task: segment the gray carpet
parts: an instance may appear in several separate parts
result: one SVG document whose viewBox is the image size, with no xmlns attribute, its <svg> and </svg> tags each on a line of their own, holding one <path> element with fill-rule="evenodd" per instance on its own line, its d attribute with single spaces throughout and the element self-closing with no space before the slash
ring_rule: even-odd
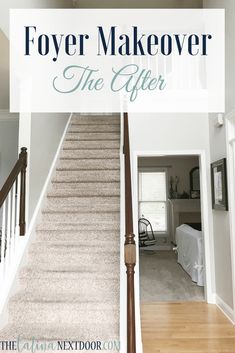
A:
<svg viewBox="0 0 235 353">
<path fill-rule="evenodd" d="M 140 292 L 141 302 L 171 301 L 204 301 L 204 291 L 203 287 L 200 287 L 193 283 L 190 277 L 177 262 L 177 255 L 172 251 L 159 251 L 149 252 L 140 250 Z"/>
<path fill-rule="evenodd" d="M 47 200 L 40 222 L 37 227 L 36 238 L 29 250 L 27 265 L 21 271 L 19 277 L 21 285 L 21 290 L 9 300 L 9 324 L 0 333 L 0 340 L 12 340 L 19 335 L 24 339 L 51 340 L 119 340 L 119 229 L 120 225 L 119 192 L 119 171 L 120 116 L 94 117 L 74 115 L 64 142 L 59 162 L 48 193 Z"/>
</svg>

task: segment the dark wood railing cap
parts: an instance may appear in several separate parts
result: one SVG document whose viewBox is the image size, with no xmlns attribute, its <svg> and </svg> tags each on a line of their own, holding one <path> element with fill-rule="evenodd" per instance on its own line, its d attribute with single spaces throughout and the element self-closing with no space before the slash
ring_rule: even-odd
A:
<svg viewBox="0 0 235 353">
<path fill-rule="evenodd" d="M 1 190 L 0 191 L 0 208 L 1 208 L 7 198 L 10 191 L 18 176 L 21 174 L 20 191 L 20 214 L 19 218 L 20 218 L 19 222 L 20 230 L 20 235 L 24 235 L 25 233 L 26 227 L 25 220 L 25 216 L 26 184 L 26 179 L 27 157 L 27 149 L 26 147 L 22 147 L 20 152 L 19 157 L 16 163 L 8 177 Z"/>
</svg>

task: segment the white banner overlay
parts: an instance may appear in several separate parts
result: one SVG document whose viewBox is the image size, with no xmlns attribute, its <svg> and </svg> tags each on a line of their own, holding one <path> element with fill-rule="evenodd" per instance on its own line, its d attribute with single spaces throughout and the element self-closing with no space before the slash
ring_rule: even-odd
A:
<svg viewBox="0 0 235 353">
<path fill-rule="evenodd" d="M 10 74 L 11 78 L 10 95 L 10 112 L 119 112 L 123 106 L 125 110 L 135 112 L 224 112 L 224 10 L 218 9 L 181 9 L 177 10 L 161 9 L 57 9 L 21 10 L 13 9 L 10 15 Z"/>
</svg>

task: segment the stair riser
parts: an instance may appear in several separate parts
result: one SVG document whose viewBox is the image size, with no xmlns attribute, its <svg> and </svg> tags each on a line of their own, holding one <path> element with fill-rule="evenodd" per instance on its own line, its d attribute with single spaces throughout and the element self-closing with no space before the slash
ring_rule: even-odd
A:
<svg viewBox="0 0 235 353">
<path fill-rule="evenodd" d="M 119 243 L 119 238 L 111 239 L 104 241 L 101 236 L 99 240 L 90 242 L 90 239 L 80 237 L 77 241 L 72 242 L 68 240 L 64 236 L 63 241 L 58 242 L 48 241 L 47 243 L 43 242 L 36 241 L 32 243 L 29 249 L 29 254 L 36 255 L 38 254 L 43 255 L 48 253 L 53 256 L 62 255 L 68 253 L 75 256 L 79 257 L 83 254 L 95 254 L 100 256 L 109 255 L 110 252 L 113 255 L 118 255 Z M 107 248 L 107 252 L 103 250 Z M 89 242 L 89 248 L 88 245 L 88 240 Z"/>
<path fill-rule="evenodd" d="M 68 132 L 66 135 L 66 141 L 92 141 L 105 140 L 105 141 L 109 140 L 113 140 L 120 141 L 120 133 L 114 132 L 103 132 L 105 133 L 99 132 Z"/>
<path fill-rule="evenodd" d="M 96 278 L 96 275 L 101 275 L 105 277 L 110 271 L 114 271 L 114 275 L 112 274 L 111 278 L 117 278 L 117 274 L 119 273 L 120 265 L 120 261 L 116 261 L 116 263 L 102 263 L 100 262 L 95 264 L 91 262 L 89 263 L 84 262 L 84 263 L 80 262 L 72 263 L 59 263 L 59 261 L 53 263 L 45 262 L 41 261 L 32 261 L 28 263 L 28 267 L 32 269 L 37 269 L 38 273 L 35 278 L 41 278 L 51 280 L 52 278 L 66 278 L 72 271 L 80 274 L 83 273 L 85 274 L 90 273 L 94 274 L 92 279 L 91 277 L 91 281 L 93 281 L 94 277 Z M 65 275 L 64 277 L 60 276 L 63 272 Z M 33 276 L 28 276 L 31 278 Z"/>
<path fill-rule="evenodd" d="M 91 150 L 93 149 L 82 150 L 78 150 L 74 149 L 70 150 L 69 149 L 65 150 L 65 149 L 61 151 L 60 159 L 64 159 L 62 158 L 79 159 L 88 159 L 92 158 L 103 159 L 120 159 L 120 153 L 119 149 L 97 149 Z"/>
<path fill-rule="evenodd" d="M 103 183 L 102 182 L 98 183 L 94 183 L 84 182 L 79 184 L 71 183 L 62 183 L 64 182 L 59 183 L 53 182 L 48 194 L 49 197 L 76 197 L 89 196 L 93 197 L 98 196 L 120 196 L 120 186 L 119 182 Z"/>
<path fill-rule="evenodd" d="M 100 210 L 100 206 L 96 204 L 92 205 L 76 206 L 70 207 L 72 206 L 62 205 L 58 204 L 50 207 L 47 206 L 44 210 L 43 212 L 51 213 L 62 212 L 60 211 L 66 212 L 70 212 L 72 207 L 73 211 L 74 212 L 80 212 L 78 213 L 85 212 L 93 212 L 91 213 L 99 212 Z M 121 207 L 117 204 L 113 204 L 103 203 L 102 206 L 104 212 L 118 212 L 120 208 Z"/>
<path fill-rule="evenodd" d="M 84 171 L 80 170 L 82 171 L 57 171 L 52 181 L 55 182 L 63 182 L 61 183 L 68 182 L 78 183 L 81 182 L 95 182 L 93 183 L 100 182 L 119 182 L 120 178 L 120 174 L 119 170 L 115 171 Z"/>
<path fill-rule="evenodd" d="M 102 124 L 111 125 L 115 124 L 120 125 L 120 116 L 80 116 L 76 116 L 76 115 L 72 117 L 71 122 L 72 126 L 74 124 L 94 124 L 98 125 Z"/>
<path fill-rule="evenodd" d="M 60 198 L 68 198 L 91 197 L 109 197 L 118 196 L 120 195 L 120 191 L 118 190 L 112 190 L 112 192 L 111 192 L 108 190 L 99 190 L 101 189 L 94 190 L 90 189 L 90 190 L 71 190 L 63 188 L 60 190 L 58 190 L 52 191 L 48 193 L 48 197 L 49 199 L 52 198 L 58 199 L 58 203 Z"/>
<path fill-rule="evenodd" d="M 100 140 L 96 141 L 65 141 L 63 145 L 63 149 L 86 149 L 84 150 L 91 149 L 115 149 L 119 150 L 120 146 L 120 142 L 118 140 L 116 141 L 103 141 Z"/>
<path fill-rule="evenodd" d="M 43 210 L 43 212 L 71 212 L 71 210 L 74 212 L 94 212 L 100 210 L 100 205 L 102 205 L 104 212 L 118 212 L 120 208 L 120 199 L 115 197 L 105 198 L 94 198 L 96 197 L 90 198 L 78 198 L 74 197 L 69 198 L 63 197 L 65 198 L 54 198 L 50 197 L 52 198 L 48 198 L 46 205 Z"/>
<path fill-rule="evenodd" d="M 110 170 L 120 170 L 120 164 L 118 159 L 109 160 L 101 159 L 90 159 L 81 160 L 83 159 L 79 160 L 60 160 L 60 161 L 56 169 L 59 170 Z"/>
<path fill-rule="evenodd" d="M 36 240 L 39 241 L 43 242 L 47 241 L 62 242 L 66 240 L 68 242 L 78 241 L 82 239 L 82 240 L 87 239 L 87 241 L 98 242 L 101 240 L 104 242 L 107 241 L 118 242 L 120 238 L 120 236 L 119 232 L 113 233 L 115 232 L 107 231 L 100 232 L 94 231 L 87 231 L 83 232 L 79 231 L 75 232 L 67 232 L 67 233 L 62 231 L 48 232 L 43 232 L 37 231 L 36 236 Z"/>
<path fill-rule="evenodd" d="M 45 304 L 39 303 L 26 303 L 11 303 L 9 307 L 10 321 L 16 323 L 22 321 L 22 312 L 27 321 L 27 323 L 40 324 L 44 325 L 45 321 L 48 324 L 55 324 L 66 325 L 70 323 L 75 324 L 79 324 L 83 325 L 90 324 L 100 324 L 103 322 L 111 324 L 119 319 L 119 313 L 113 305 L 114 309 L 107 310 L 108 304 L 106 304 L 106 308 L 104 307 L 99 308 L 99 304 L 95 304 L 96 310 L 86 310 L 84 303 L 79 304 L 75 304 L 55 303 L 49 303 Z"/>
<path fill-rule="evenodd" d="M 107 254 L 88 253 L 86 254 L 79 253 L 77 254 L 72 254 L 70 251 L 66 252 L 52 251 L 54 252 L 45 251 L 45 253 L 33 252 L 33 251 L 28 254 L 28 265 L 34 265 L 38 264 L 43 266 L 47 266 L 47 268 L 50 268 L 52 262 L 54 267 L 55 266 L 59 269 L 64 266 L 68 267 L 71 266 L 79 266 L 85 264 L 90 265 L 92 271 L 95 266 L 99 266 L 101 263 L 104 268 L 107 265 L 117 264 L 119 261 L 118 254 L 111 251 Z"/>
<path fill-rule="evenodd" d="M 88 232 L 91 231 L 101 231 L 99 232 L 105 231 L 109 231 L 111 232 L 120 230 L 120 226 L 119 223 L 112 223 L 114 222 L 106 223 L 96 223 L 91 224 L 90 222 L 86 222 L 80 223 L 78 226 L 78 223 L 70 223 L 72 222 L 64 223 L 58 223 L 52 224 L 54 223 L 43 222 L 38 225 L 37 230 L 42 231 L 65 231 L 63 232 L 70 231 L 77 231 L 77 230 L 79 226 L 79 230 Z"/>
<path fill-rule="evenodd" d="M 91 282 L 84 279 L 82 281 L 70 280 L 49 280 L 38 279 L 29 281 L 26 279 L 21 279 L 20 284 L 24 287 L 25 291 L 25 296 L 28 298 L 35 298 L 52 301 L 58 296 L 65 301 L 69 301 L 73 298 L 79 301 L 80 299 L 82 302 L 89 292 L 89 300 L 95 301 L 97 298 L 97 292 L 104 300 L 111 300 L 115 297 L 119 297 L 119 285 L 118 280 L 112 280 L 111 282 L 108 280 L 95 280 Z"/>
<path fill-rule="evenodd" d="M 98 325 L 94 324 L 89 324 L 88 328 L 83 325 L 71 325 L 71 323 L 62 326 L 59 322 L 57 325 L 48 325 L 46 322 L 42 325 L 33 325 L 29 323 L 25 325 L 21 322 L 13 326 L 8 325 L 1 333 L 1 337 L 0 339 L 5 341 L 11 339 L 17 339 L 19 335 L 22 340 L 29 340 L 32 344 L 32 337 L 34 337 L 39 341 L 43 342 L 48 341 L 78 341 L 78 337 L 80 341 L 87 341 L 88 337 L 92 337 L 92 341 L 100 341 L 113 340 L 117 341 L 119 337 L 119 326 L 117 321 L 111 325 L 103 322 Z M 82 352 L 93 353 L 97 351 L 82 350 Z M 36 350 L 35 353 L 44 352 L 44 350 Z M 8 351 L 1 351 L 1 353 L 9 353 L 9 349 Z M 45 351 L 50 353 L 59 351 Z M 100 353 L 104 352 L 99 350 Z M 12 332 L 14 334 L 12 337 Z"/>
<path fill-rule="evenodd" d="M 73 133 L 80 132 L 78 133 L 85 132 L 85 133 L 92 132 L 92 133 L 94 132 L 98 133 L 99 132 L 113 132 L 121 134 L 120 133 L 120 126 L 118 125 L 110 125 L 112 124 L 106 125 L 102 124 L 92 125 L 73 125 L 71 124 L 68 130 L 69 133 Z"/>
<path fill-rule="evenodd" d="M 61 272 L 58 270 L 52 268 L 48 271 L 38 266 L 26 266 L 22 268 L 19 274 L 20 280 L 27 280 L 30 282 L 40 280 L 47 280 L 48 282 L 53 281 L 60 280 L 58 281 L 68 280 L 80 282 L 84 280 L 90 283 L 94 281 L 94 279 L 104 281 L 110 280 L 110 284 L 114 279 L 115 281 L 119 280 L 120 264 L 111 265 L 103 267 L 101 266 L 97 267 L 96 265 L 94 268 L 94 272 L 91 272 L 90 266 L 84 265 L 80 266 L 73 266 L 68 269 L 65 267 L 63 267 Z"/>
<path fill-rule="evenodd" d="M 88 213 L 74 213 L 70 212 L 70 214 L 66 213 L 43 213 L 42 220 L 42 224 L 47 222 L 52 223 L 64 223 L 77 224 L 77 229 L 80 229 L 78 225 L 85 224 L 98 224 L 96 225 L 103 224 L 119 224 L 120 220 L 120 216 L 118 212 L 114 213 L 102 213 L 102 209 L 101 207 L 100 213 L 96 213 L 92 214 Z"/>
</svg>

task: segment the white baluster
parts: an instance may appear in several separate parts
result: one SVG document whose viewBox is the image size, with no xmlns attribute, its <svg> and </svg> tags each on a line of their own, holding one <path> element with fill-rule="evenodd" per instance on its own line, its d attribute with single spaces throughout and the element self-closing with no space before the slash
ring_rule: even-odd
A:
<svg viewBox="0 0 235 353">
<path fill-rule="evenodd" d="M 2 228 L 1 245 L 1 281 L 5 280 L 4 279 L 5 271 L 5 250 L 6 232 L 6 202 L 4 202 L 2 208 Z"/>
<path fill-rule="evenodd" d="M 20 199 L 20 185 L 21 179 L 20 174 L 17 178 L 17 188 L 16 205 L 16 220 L 15 235 L 14 240 L 15 246 L 14 244 L 16 250 L 17 248 L 17 244 L 19 240 L 19 223 Z"/>
<path fill-rule="evenodd" d="M 16 182 L 14 182 L 12 189 L 12 206 L 11 223 L 11 250 L 10 248 L 11 256 L 10 254 L 11 258 L 14 254 L 15 252 L 15 243 L 14 238 L 15 240 L 16 224 L 16 204 Z"/>
<path fill-rule="evenodd" d="M 5 260 L 6 264 L 6 275 L 9 269 L 10 263 L 10 251 L 11 243 L 10 239 L 11 233 L 11 210 L 12 212 L 11 206 L 12 202 L 11 201 L 12 195 L 12 191 L 11 189 L 8 195 L 7 202 L 7 226 L 6 231 L 7 235 L 6 244 L 7 248 L 6 249 L 6 256 Z"/>
</svg>

